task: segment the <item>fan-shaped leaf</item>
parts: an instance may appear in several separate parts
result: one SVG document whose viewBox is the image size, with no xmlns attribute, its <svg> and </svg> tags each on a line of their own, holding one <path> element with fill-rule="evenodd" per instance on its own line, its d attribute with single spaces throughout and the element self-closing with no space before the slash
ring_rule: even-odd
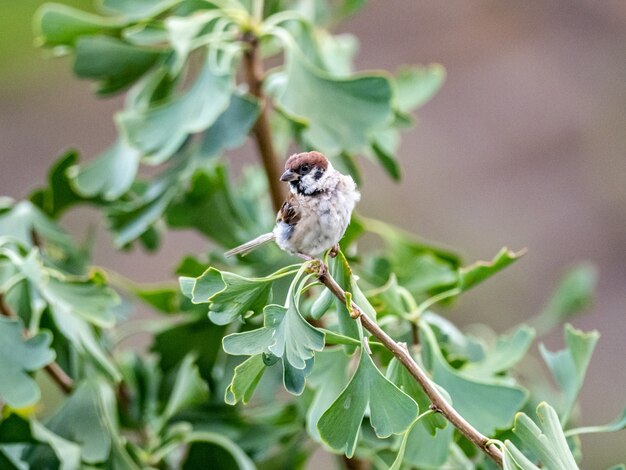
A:
<svg viewBox="0 0 626 470">
<path fill-rule="evenodd" d="M 53 336 L 48 332 L 41 332 L 29 339 L 25 339 L 21 321 L 0 317 L 0 396 L 4 402 L 13 408 L 22 408 L 36 403 L 40 396 L 40 391 L 36 383 L 28 374 L 41 368 L 53 361 L 56 353 L 49 347 Z"/>
<path fill-rule="evenodd" d="M 335 450 L 342 451 L 349 457 L 353 457 L 362 421 L 368 406 L 370 411 L 370 421 L 378 437 L 383 438 L 388 437 L 393 434 L 399 434 L 406 430 L 416 417 L 418 409 L 416 404 L 412 399 L 393 384 L 377 369 L 369 355 L 361 349 L 359 366 L 348 385 L 339 396 L 320 418 L 317 425 L 322 440 Z"/>
</svg>

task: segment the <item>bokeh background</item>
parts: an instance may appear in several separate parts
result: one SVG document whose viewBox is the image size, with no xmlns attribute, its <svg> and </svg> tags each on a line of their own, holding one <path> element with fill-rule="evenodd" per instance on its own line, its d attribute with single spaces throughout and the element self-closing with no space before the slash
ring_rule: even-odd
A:
<svg viewBox="0 0 626 470">
<path fill-rule="evenodd" d="M 449 1 L 377 0 L 339 28 L 361 38 L 358 69 L 395 69 L 402 64 L 440 62 L 449 74 L 442 91 L 421 110 L 418 127 L 405 135 L 399 155 L 405 172 L 403 183 L 395 185 L 379 168 L 366 164 L 361 213 L 393 222 L 425 238 L 459 249 L 467 261 L 491 258 L 503 244 L 515 249 L 529 247 L 529 253 L 513 267 L 466 295 L 446 313 L 457 324 L 487 323 L 500 332 L 540 311 L 561 273 L 580 260 L 591 260 L 600 270 L 597 301 L 589 313 L 572 321 L 577 328 L 599 330 L 602 335 L 593 358 L 581 396 L 583 424 L 605 423 L 618 414 L 626 403 L 626 1 L 620 0 L 537 0 Z M 30 20 L 41 0 L 0 0 L 0 194 L 20 199 L 44 182 L 48 166 L 68 147 L 78 148 L 85 159 L 95 156 L 114 140 L 113 113 L 122 106 L 122 98 L 95 99 L 91 84 L 74 79 L 68 60 L 45 60 L 45 53 L 34 48 Z M 160 252 L 150 255 L 136 249 L 131 256 L 116 254 L 97 214 L 81 209 L 66 216 L 63 222 L 80 239 L 94 226 L 97 234 L 94 261 L 140 281 L 155 282 L 172 279 L 171 267 L 184 253 L 206 251 L 205 241 L 187 232 L 169 233 Z M 626 430 L 616 434 L 584 437 L 584 469 L 602 469 L 626 459 Z M 560 331 L 544 340 L 551 350 L 563 347 Z M 70 3 L 89 7 L 90 2 L 75 0 Z M 242 153 L 237 159 L 253 158 Z"/>
</svg>

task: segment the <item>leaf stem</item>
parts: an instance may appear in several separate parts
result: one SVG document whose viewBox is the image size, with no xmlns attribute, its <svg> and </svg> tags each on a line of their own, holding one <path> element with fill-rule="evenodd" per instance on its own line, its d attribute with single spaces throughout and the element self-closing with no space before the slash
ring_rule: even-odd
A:
<svg viewBox="0 0 626 470">
<path fill-rule="evenodd" d="M 476 429 L 459 414 L 446 400 L 424 371 L 412 357 L 406 345 L 397 343 L 373 320 L 368 317 L 354 302 L 350 302 L 350 312 L 352 317 L 361 321 L 362 326 L 381 342 L 406 368 L 419 384 L 431 401 L 430 410 L 440 413 L 468 439 L 472 442 L 499 466 L 502 467 L 502 453 L 491 441 Z M 323 284 L 343 303 L 347 303 L 347 295 L 330 273 L 326 265 L 318 275 L 318 279 Z"/>
<path fill-rule="evenodd" d="M 46 365 L 44 369 L 53 380 L 66 395 L 72 392 L 74 388 L 74 383 L 71 377 L 55 362 L 51 362 L 50 364 Z M 3 294 L 0 293 L 0 314 L 10 318 L 18 318 L 13 312 L 6 302 Z"/>
<path fill-rule="evenodd" d="M 259 39 L 249 32 L 243 37 L 249 46 L 244 52 L 244 69 L 250 93 L 258 98 L 260 102 L 261 110 L 254 126 L 253 131 L 258 151 L 260 155 L 268 181 L 272 203 L 275 211 L 279 211 L 284 199 L 283 189 L 280 183 L 281 172 L 278 158 L 275 151 L 270 127 L 268 103 L 262 87 L 264 74 L 259 48 Z"/>
</svg>

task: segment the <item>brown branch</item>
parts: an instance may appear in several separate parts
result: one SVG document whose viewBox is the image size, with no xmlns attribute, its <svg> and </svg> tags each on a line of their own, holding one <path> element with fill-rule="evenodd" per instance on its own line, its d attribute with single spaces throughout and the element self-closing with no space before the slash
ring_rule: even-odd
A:
<svg viewBox="0 0 626 470">
<path fill-rule="evenodd" d="M 257 148 L 262 160 L 267 178 L 273 206 L 276 212 L 280 209 L 284 199 L 283 189 L 280 183 L 281 171 L 278 158 L 274 148 L 270 125 L 268 104 L 262 87 L 264 75 L 263 67 L 260 55 L 258 39 L 249 32 L 244 38 L 249 46 L 244 53 L 244 68 L 250 93 L 259 99 L 261 110 L 253 129 Z"/>
<path fill-rule="evenodd" d="M 71 393 L 74 388 L 74 383 L 71 377 L 55 362 L 50 362 L 44 369 L 52 379 L 59 387 L 63 392 L 67 394 Z M 0 294 L 0 314 L 10 318 L 16 318 L 16 316 L 6 302 L 3 294 Z"/>
<path fill-rule="evenodd" d="M 350 316 L 355 319 L 360 319 L 362 325 L 388 349 L 404 365 L 411 375 L 415 378 L 431 401 L 431 409 L 441 414 L 452 424 L 468 439 L 484 452 L 497 464 L 502 468 L 502 454 L 497 447 L 489 443 L 489 439 L 482 434 L 463 418 L 445 399 L 438 390 L 435 385 L 412 357 L 406 346 L 396 342 L 371 319 L 352 301 Z M 346 294 L 329 272 L 324 264 L 321 272 L 318 276 L 319 281 L 325 285 L 342 303 L 346 304 Z"/>
<path fill-rule="evenodd" d="M 59 366 L 57 362 L 52 362 L 45 367 L 45 370 L 48 374 L 59 387 L 65 394 L 69 394 L 73 391 L 74 387 L 74 382 L 70 376 Z"/>
</svg>

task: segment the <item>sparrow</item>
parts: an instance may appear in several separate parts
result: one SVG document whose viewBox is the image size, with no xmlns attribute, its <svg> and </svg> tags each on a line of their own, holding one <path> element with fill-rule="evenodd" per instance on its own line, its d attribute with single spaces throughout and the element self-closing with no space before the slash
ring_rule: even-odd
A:
<svg viewBox="0 0 626 470">
<path fill-rule="evenodd" d="M 353 209 L 361 197 L 352 178 L 337 171 L 323 154 L 315 151 L 293 154 L 286 160 L 284 172 L 279 180 L 289 183 L 290 194 L 279 210 L 273 231 L 262 235 L 225 253 L 225 256 L 244 255 L 269 242 L 273 241 L 284 251 L 308 260 L 315 258 L 329 249 L 337 250 L 338 243 L 343 236 L 349 223 Z"/>
</svg>

